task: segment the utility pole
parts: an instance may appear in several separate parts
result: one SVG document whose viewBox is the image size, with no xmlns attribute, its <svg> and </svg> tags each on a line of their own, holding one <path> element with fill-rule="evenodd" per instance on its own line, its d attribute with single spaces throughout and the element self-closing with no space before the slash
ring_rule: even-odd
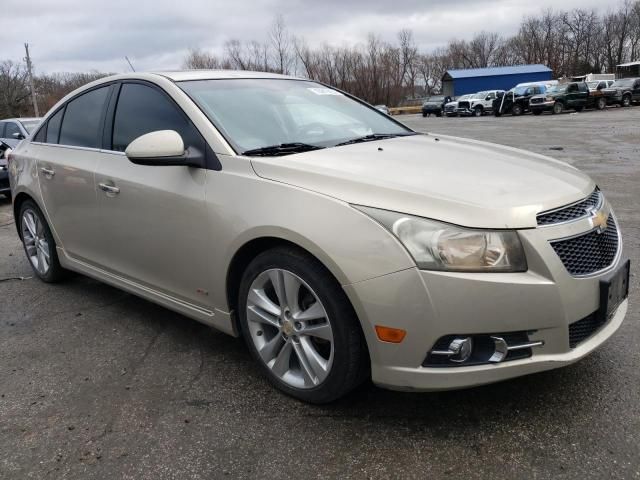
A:
<svg viewBox="0 0 640 480">
<path fill-rule="evenodd" d="M 35 90 L 33 78 L 31 58 L 29 52 L 29 47 L 28 43 L 25 43 L 26 58 L 25 58 L 27 66 L 28 75 L 29 79 L 29 83 L 34 111 L 35 117 L 39 117 L 39 111 L 36 99 L 36 95 Z"/>
</svg>

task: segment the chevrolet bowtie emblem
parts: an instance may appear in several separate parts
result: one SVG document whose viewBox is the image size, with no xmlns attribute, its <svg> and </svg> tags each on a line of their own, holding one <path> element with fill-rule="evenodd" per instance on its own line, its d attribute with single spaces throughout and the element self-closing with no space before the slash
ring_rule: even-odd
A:
<svg viewBox="0 0 640 480">
<path fill-rule="evenodd" d="M 602 233 L 606 230 L 609 214 L 603 210 L 597 210 L 593 208 L 586 211 L 590 214 L 590 221 L 593 229 L 597 229 L 597 233 Z"/>
</svg>

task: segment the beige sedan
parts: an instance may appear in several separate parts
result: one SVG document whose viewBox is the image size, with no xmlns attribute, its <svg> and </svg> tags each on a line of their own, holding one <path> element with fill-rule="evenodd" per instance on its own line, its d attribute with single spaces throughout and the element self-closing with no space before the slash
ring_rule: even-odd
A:
<svg viewBox="0 0 640 480">
<path fill-rule="evenodd" d="M 627 309 L 629 263 L 624 259 L 620 232 L 610 205 L 591 179 L 570 166 L 543 156 L 481 142 L 416 133 L 378 110 L 344 93 L 312 81 L 265 73 L 202 71 L 114 76 L 94 82 L 68 95 L 49 112 L 38 129 L 8 156 L 17 228 L 34 271 L 44 282 L 60 281 L 70 271 L 79 272 L 141 296 L 235 336 L 242 336 L 268 379 L 282 391 L 309 402 L 328 402 L 345 394 L 367 379 L 387 388 L 424 391 L 468 387 L 570 364 L 596 349 L 619 328 Z"/>
</svg>

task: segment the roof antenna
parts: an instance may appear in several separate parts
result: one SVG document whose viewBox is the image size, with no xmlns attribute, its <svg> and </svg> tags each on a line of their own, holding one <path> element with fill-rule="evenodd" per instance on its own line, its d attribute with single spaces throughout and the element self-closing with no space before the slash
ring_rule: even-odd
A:
<svg viewBox="0 0 640 480">
<path fill-rule="evenodd" d="M 135 70 L 131 62 L 127 56 L 125 56 L 126 61 L 128 62 L 129 66 L 130 67 L 132 72 L 135 72 Z"/>
</svg>

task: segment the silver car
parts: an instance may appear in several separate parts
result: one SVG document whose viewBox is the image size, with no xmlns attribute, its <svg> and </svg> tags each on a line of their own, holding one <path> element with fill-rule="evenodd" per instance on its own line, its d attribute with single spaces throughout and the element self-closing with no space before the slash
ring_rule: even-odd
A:
<svg viewBox="0 0 640 480">
<path fill-rule="evenodd" d="M 112 76 L 90 84 L 65 97 L 47 115 L 39 129 L 8 156 L 17 229 L 35 274 L 47 283 L 62 280 L 71 269 L 136 294 L 243 339 L 268 379 L 280 390 L 308 402 L 334 401 L 370 377 L 376 385 L 399 390 L 443 390 L 484 384 L 571 364 L 597 348 L 619 328 L 627 310 L 629 266 L 623 255 L 620 231 L 611 207 L 593 181 L 573 167 L 547 157 L 483 142 L 417 133 L 370 106 L 342 92 L 311 81 L 266 73 L 196 71 Z"/>
</svg>

